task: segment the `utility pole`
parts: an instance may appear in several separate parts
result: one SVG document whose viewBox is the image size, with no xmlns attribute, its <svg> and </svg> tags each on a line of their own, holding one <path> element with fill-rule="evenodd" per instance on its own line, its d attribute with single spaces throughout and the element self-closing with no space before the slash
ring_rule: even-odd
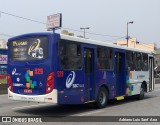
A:
<svg viewBox="0 0 160 125">
<path fill-rule="evenodd" d="M 90 29 L 90 27 L 87 27 L 83 28 L 79 28 L 84 31 L 84 39 L 85 37 L 85 31 L 86 29 Z"/>
<path fill-rule="evenodd" d="M 127 48 L 128 46 L 128 38 L 129 40 L 128 31 L 128 24 L 133 24 L 135 22 L 131 21 L 129 22 L 127 22 L 127 39 L 126 37 L 127 41 Z"/>
</svg>

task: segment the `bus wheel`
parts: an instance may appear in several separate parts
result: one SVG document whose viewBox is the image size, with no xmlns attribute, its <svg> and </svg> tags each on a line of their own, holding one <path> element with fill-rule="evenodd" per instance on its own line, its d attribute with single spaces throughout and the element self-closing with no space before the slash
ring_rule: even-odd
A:
<svg viewBox="0 0 160 125">
<path fill-rule="evenodd" d="M 140 100 L 144 98 L 145 94 L 145 86 L 143 85 L 141 85 L 140 92 L 140 94 L 138 94 L 137 98 Z"/>
<path fill-rule="evenodd" d="M 99 90 L 96 103 L 96 107 L 99 108 L 103 108 L 107 106 L 108 100 L 108 91 L 105 89 L 107 88 L 101 87 Z"/>
</svg>

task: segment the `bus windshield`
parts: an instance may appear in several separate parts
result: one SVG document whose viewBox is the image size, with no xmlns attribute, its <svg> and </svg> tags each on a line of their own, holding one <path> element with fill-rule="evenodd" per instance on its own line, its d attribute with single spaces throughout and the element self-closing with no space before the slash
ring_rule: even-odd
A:
<svg viewBox="0 0 160 125">
<path fill-rule="evenodd" d="M 19 39 L 12 41 L 11 40 L 10 47 L 10 60 L 13 61 L 30 61 L 46 59 L 48 56 L 48 38 L 43 36 L 44 37 L 33 37 L 29 38 Z"/>
</svg>

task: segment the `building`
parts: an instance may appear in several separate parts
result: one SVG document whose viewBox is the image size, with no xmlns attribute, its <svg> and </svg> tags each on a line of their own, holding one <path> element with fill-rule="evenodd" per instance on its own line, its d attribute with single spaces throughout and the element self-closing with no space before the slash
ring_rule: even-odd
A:
<svg viewBox="0 0 160 125">
<path fill-rule="evenodd" d="M 156 50 L 155 59 L 155 75 L 156 77 L 160 77 L 160 48 Z"/>
<path fill-rule="evenodd" d="M 6 77 L 7 75 L 7 59 L 8 61 L 7 53 L 7 49 L 3 48 L 0 48 L 0 83 L 7 83 Z"/>
<path fill-rule="evenodd" d="M 7 42 L 4 40 L 0 40 L 0 48 L 7 48 Z"/>
<path fill-rule="evenodd" d="M 136 38 L 132 38 L 128 40 L 128 47 L 139 49 L 141 50 L 153 52 L 155 55 L 154 68 L 155 66 L 154 70 L 155 68 L 155 77 L 160 77 L 160 48 L 158 49 L 156 48 L 156 44 L 154 43 L 145 43 L 147 44 L 141 43 L 139 41 L 138 42 Z M 120 40 L 122 41 L 118 41 L 113 44 L 115 44 L 123 46 L 127 46 L 127 40 Z"/>
<path fill-rule="evenodd" d="M 132 38 L 128 40 L 128 47 L 134 48 L 146 51 L 154 52 L 155 54 L 156 50 L 156 44 L 154 43 L 142 43 L 138 42 L 136 38 Z M 115 44 L 123 46 L 127 46 L 127 41 L 125 40 L 120 40 L 122 41 L 118 41 L 113 44 Z"/>
<path fill-rule="evenodd" d="M 72 33 L 67 30 L 62 30 L 62 32 L 61 33 L 65 35 L 74 36 L 74 33 Z"/>
<path fill-rule="evenodd" d="M 156 50 L 156 56 L 155 54 L 156 58 L 156 65 L 159 66 L 160 66 L 160 48 Z"/>
</svg>

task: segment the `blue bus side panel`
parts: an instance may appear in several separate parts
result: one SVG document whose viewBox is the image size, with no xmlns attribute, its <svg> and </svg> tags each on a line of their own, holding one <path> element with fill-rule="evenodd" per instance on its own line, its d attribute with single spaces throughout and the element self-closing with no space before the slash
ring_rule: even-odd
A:
<svg viewBox="0 0 160 125">
<path fill-rule="evenodd" d="M 98 93 L 98 89 L 99 91 L 100 86 L 104 85 L 108 87 L 109 91 L 109 99 L 113 99 L 114 98 L 116 93 L 115 92 L 116 88 L 115 83 L 115 78 L 114 71 L 108 71 L 104 70 L 106 71 L 101 70 L 97 70 L 96 73 L 96 83 L 99 85 L 95 88 L 97 88 L 97 91 L 96 96 Z"/>
<path fill-rule="evenodd" d="M 83 104 L 85 100 L 83 99 L 85 99 L 84 95 L 85 91 L 85 81 L 84 71 L 83 69 L 79 70 L 63 70 L 61 65 L 60 58 L 58 55 L 56 58 L 57 63 L 57 67 L 56 72 L 57 70 L 56 77 L 56 84 L 58 92 L 58 104 Z M 57 50 L 57 54 L 59 55 L 58 50 L 58 48 Z M 57 43 L 57 49 L 59 46 Z M 59 42 L 60 38 L 59 38 L 58 42 Z M 70 65 L 69 63 L 68 65 Z M 82 59 L 83 61 L 83 58 Z"/>
<path fill-rule="evenodd" d="M 84 101 L 84 79 L 83 72 L 81 71 L 69 71 L 65 70 L 67 71 L 60 71 L 64 73 L 62 77 L 57 78 L 58 97 L 58 103 L 61 104 L 82 104 Z"/>
<path fill-rule="evenodd" d="M 89 100 L 85 100 L 86 93 L 87 89 L 89 90 L 91 88 L 86 88 L 85 83 L 85 76 L 84 65 L 83 68 L 84 69 L 80 70 L 74 71 L 76 76 L 75 79 L 70 88 L 68 88 L 66 87 L 67 81 L 67 77 L 71 74 L 72 70 L 62 70 L 61 65 L 59 58 L 58 59 L 58 67 L 57 71 L 63 72 L 63 76 L 64 77 L 60 78 L 57 77 L 58 99 L 58 103 L 61 104 L 82 104 L 86 101 L 91 101 Z M 109 91 L 109 99 L 113 99 L 114 98 L 116 93 L 115 78 L 114 69 L 110 70 L 99 70 L 97 64 L 97 59 L 95 55 L 94 58 L 94 62 L 96 63 L 92 64 L 96 67 L 94 67 L 95 73 L 93 76 L 95 76 L 96 77 L 89 80 L 94 80 L 92 84 L 96 84 L 93 86 L 95 86 L 93 94 L 91 93 L 89 93 L 90 98 L 89 96 L 88 98 L 92 100 L 96 100 L 98 92 L 99 89 L 101 85 L 104 85 L 108 87 Z M 82 57 L 82 63 L 84 60 Z M 95 45 L 94 48 L 96 48 Z M 73 79 L 69 80 L 72 81 L 72 80 Z M 82 56 L 83 57 L 83 53 Z"/>
<path fill-rule="evenodd" d="M 105 85 L 107 88 L 108 86 L 109 94 L 109 99 L 113 99 L 117 96 L 121 95 L 125 95 L 126 85 L 126 79 L 125 61 L 124 59 L 122 63 L 123 71 L 122 76 L 116 76 L 116 71 L 115 52 L 123 53 L 124 54 L 123 56 L 125 56 L 125 51 L 117 49 L 113 49 L 113 69 L 109 70 L 100 70 L 98 69 L 97 60 L 96 54 L 94 54 L 94 64 L 92 65 L 96 66 L 94 68 L 95 72 L 94 73 L 95 78 L 95 82 L 92 83 L 95 84 L 95 91 L 93 94 L 95 95 L 90 94 L 89 96 L 90 100 L 92 98 L 92 100 L 96 100 L 96 99 L 100 86 Z M 76 76 L 73 83 L 71 84 L 73 85 L 69 88 L 66 87 L 67 82 L 67 77 L 71 74 L 72 70 L 65 70 L 63 71 L 60 64 L 60 60 L 58 63 L 58 70 L 62 70 L 64 74 L 63 78 L 57 78 L 57 87 L 59 92 L 58 93 L 58 102 L 61 104 L 80 104 L 84 102 L 85 101 L 89 101 L 89 100 L 85 100 L 85 96 L 87 89 L 85 86 L 85 76 L 84 65 L 82 70 L 80 70 L 74 71 L 76 75 Z M 96 53 L 96 46 L 85 45 L 82 46 L 85 48 L 87 46 L 87 48 L 91 48 L 95 50 Z M 84 63 L 83 54 L 82 55 L 82 63 Z M 76 86 L 77 86 L 77 88 L 73 88 Z M 94 79 L 93 77 L 92 81 Z M 126 57 L 122 57 L 124 58 Z M 70 80 L 72 81 L 72 79 Z M 117 80 L 117 84 L 116 82 Z M 90 89 L 89 87 L 88 89 Z M 62 85 L 59 85 L 60 84 Z"/>
</svg>

